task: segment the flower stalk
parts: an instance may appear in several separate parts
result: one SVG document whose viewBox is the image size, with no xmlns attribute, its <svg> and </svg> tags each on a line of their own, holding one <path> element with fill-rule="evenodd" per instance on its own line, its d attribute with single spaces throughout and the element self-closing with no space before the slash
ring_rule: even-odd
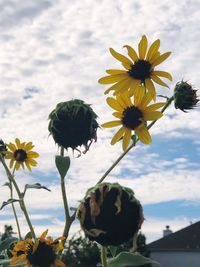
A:
<svg viewBox="0 0 200 267">
<path fill-rule="evenodd" d="M 107 255 L 106 257 L 107 253 L 107 250 L 105 246 L 101 246 L 101 255 L 102 267 L 108 267 L 107 262 Z"/>
<path fill-rule="evenodd" d="M 14 178 L 6 164 L 1 154 L 0 157 L 0 161 L 1 161 L 6 172 L 9 180 L 11 184 L 12 183 L 13 184 L 19 198 L 19 202 L 21 210 L 23 211 L 25 217 L 30 230 L 31 234 L 34 239 L 36 238 L 35 232 L 28 214 L 24 200 L 24 194 L 20 192 L 20 190 Z"/>
</svg>

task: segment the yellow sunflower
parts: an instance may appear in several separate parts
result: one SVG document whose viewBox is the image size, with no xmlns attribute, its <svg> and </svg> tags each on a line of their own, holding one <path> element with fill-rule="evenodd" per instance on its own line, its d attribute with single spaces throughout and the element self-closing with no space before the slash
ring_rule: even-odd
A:
<svg viewBox="0 0 200 267">
<path fill-rule="evenodd" d="M 10 159 L 10 168 L 12 168 L 15 161 L 15 167 L 17 171 L 21 166 L 24 170 L 24 163 L 30 172 L 31 170 L 31 166 L 36 166 L 37 164 L 36 160 L 33 158 L 38 158 L 39 156 L 40 155 L 36 152 L 32 151 L 32 149 L 34 146 L 31 141 L 27 143 L 25 142 L 21 143 L 21 141 L 17 138 L 15 139 L 15 143 L 16 144 L 12 143 L 7 144 L 7 148 L 8 147 L 10 151 L 8 151 L 7 150 L 5 159 Z"/>
<path fill-rule="evenodd" d="M 152 43 L 148 50 L 148 41 L 145 35 L 144 35 L 139 43 L 138 48 L 138 55 L 136 52 L 131 46 L 127 45 L 123 46 L 127 49 L 129 58 L 115 51 L 114 49 L 110 48 L 110 52 L 116 59 L 120 61 L 123 66 L 126 70 L 110 69 L 105 71 L 110 75 L 99 79 L 99 83 L 104 84 L 114 84 L 104 92 L 106 94 L 113 90 L 115 95 L 121 93 L 125 91 L 129 91 L 130 95 L 134 95 L 140 98 L 145 94 L 146 87 L 151 95 L 155 101 L 156 96 L 156 92 L 155 87 L 153 82 L 165 87 L 169 86 L 159 78 L 162 77 L 166 78 L 172 81 L 172 77 L 170 73 L 164 71 L 156 70 L 154 68 L 168 58 L 171 52 L 160 54 L 159 50 L 160 44 L 160 40 L 158 39 Z"/>
<path fill-rule="evenodd" d="M 24 267 L 31 267 L 29 266 L 36 267 L 66 267 L 64 263 L 60 260 L 59 254 L 63 249 L 64 248 L 62 243 L 63 237 L 61 237 L 53 241 L 54 240 L 50 237 L 46 237 L 48 230 L 46 230 L 41 236 L 34 241 L 31 239 L 27 239 L 23 241 L 18 241 L 15 245 L 13 249 L 11 250 L 12 256 L 11 260 L 10 261 L 11 265 L 16 265 L 20 264 Z"/>
<path fill-rule="evenodd" d="M 162 112 L 156 110 L 166 105 L 163 103 L 156 103 L 149 105 L 152 100 L 152 96 L 150 93 L 146 93 L 142 98 L 134 97 L 134 101 L 132 102 L 131 98 L 127 92 L 116 96 L 116 98 L 108 97 L 107 100 L 108 105 L 116 111 L 112 114 L 119 119 L 105 123 L 101 127 L 110 128 L 118 126 L 122 126 L 117 132 L 111 140 L 111 144 L 113 145 L 117 142 L 123 137 L 123 141 L 122 145 L 123 147 L 123 151 L 127 149 L 130 143 L 132 135 L 132 131 L 136 131 L 135 132 L 141 142 L 145 144 L 151 144 L 151 137 L 149 133 L 148 129 L 146 125 L 146 121 L 153 121 L 158 119 L 162 117 Z"/>
</svg>

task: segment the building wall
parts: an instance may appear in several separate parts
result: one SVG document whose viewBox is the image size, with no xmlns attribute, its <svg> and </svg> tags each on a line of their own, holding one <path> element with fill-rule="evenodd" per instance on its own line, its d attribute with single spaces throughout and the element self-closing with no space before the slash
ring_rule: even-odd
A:
<svg viewBox="0 0 200 267">
<path fill-rule="evenodd" d="M 200 267 L 200 251 L 198 252 L 174 252 L 166 251 L 168 252 L 161 251 L 163 252 L 151 252 L 151 258 L 161 264 L 161 267 Z M 157 267 L 160 265 L 156 264 L 153 264 L 153 267 Z"/>
</svg>

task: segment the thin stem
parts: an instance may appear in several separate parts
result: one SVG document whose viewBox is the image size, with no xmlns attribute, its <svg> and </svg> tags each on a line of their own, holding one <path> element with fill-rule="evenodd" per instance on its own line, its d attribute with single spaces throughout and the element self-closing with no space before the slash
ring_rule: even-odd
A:
<svg viewBox="0 0 200 267">
<path fill-rule="evenodd" d="M 135 147 L 136 143 L 140 140 L 137 138 L 133 144 L 129 146 L 127 150 L 123 152 L 111 166 L 104 174 L 97 183 L 97 184 L 102 183 L 107 176 L 113 169 L 130 150 L 134 147 Z M 170 99 L 169 97 L 168 100 L 165 105 L 161 111 L 163 113 L 172 102 L 174 99 L 173 95 Z M 154 120 L 154 121 L 150 123 L 147 127 L 149 130 L 157 121 L 158 120 Z"/>
<path fill-rule="evenodd" d="M 71 225 L 75 218 L 75 214 L 74 213 L 71 217 L 70 215 L 68 202 L 67 197 L 65 186 L 65 179 L 61 177 L 61 188 L 63 201 L 65 214 L 66 219 L 65 220 L 65 224 L 64 228 L 63 235 L 66 239 L 65 240 L 67 239 L 68 235 Z M 61 147 L 60 154 L 60 156 L 64 157 L 64 149 L 65 148 Z M 62 242 L 65 243 L 65 242 L 66 241 Z"/>
<path fill-rule="evenodd" d="M 0 160 L 2 163 L 4 167 L 7 174 L 8 178 L 13 184 L 17 193 L 18 197 L 19 197 L 19 201 L 20 207 L 23 212 L 30 229 L 32 237 L 35 239 L 36 237 L 33 227 L 28 214 L 25 204 L 24 199 L 24 195 L 21 193 L 19 188 L 13 176 L 10 171 L 0 153 Z"/>
<path fill-rule="evenodd" d="M 101 247 L 101 255 L 102 267 L 108 267 L 107 262 L 107 251 L 106 247 L 102 246 Z"/>
<path fill-rule="evenodd" d="M 16 223 L 18 234 L 20 240 L 22 240 L 21 232 L 19 224 L 19 222 L 16 211 L 14 204 L 15 203 L 11 203 L 11 204 L 13 211 Z M 12 200 L 13 198 L 13 188 L 11 180 L 10 182 L 10 194 Z"/>
</svg>

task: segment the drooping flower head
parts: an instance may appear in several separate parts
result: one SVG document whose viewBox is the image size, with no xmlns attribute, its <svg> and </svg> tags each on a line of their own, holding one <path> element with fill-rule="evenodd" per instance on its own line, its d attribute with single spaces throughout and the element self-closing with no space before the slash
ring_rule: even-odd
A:
<svg viewBox="0 0 200 267">
<path fill-rule="evenodd" d="M 41 236 L 34 241 L 31 239 L 27 239 L 23 241 L 18 241 L 15 245 L 13 249 L 11 250 L 12 256 L 11 260 L 10 261 L 11 265 L 17 265 L 19 264 L 25 267 L 65 267 L 65 264 L 61 261 L 59 255 L 57 254 L 63 250 L 62 237 L 59 238 L 53 241 L 54 240 L 50 237 L 46 237 L 48 231 L 46 230 Z"/>
<path fill-rule="evenodd" d="M 139 201 L 135 198 L 134 193 L 130 188 L 123 187 L 116 183 L 113 184 L 109 183 L 102 183 L 88 190 L 84 199 L 81 203 L 79 207 L 77 212 L 77 216 L 80 221 L 81 226 L 86 235 L 89 239 L 97 242 L 102 245 L 110 245 L 117 246 L 135 237 L 142 224 L 144 219 L 143 214 L 143 210 L 141 205 Z"/>
<path fill-rule="evenodd" d="M 171 52 L 167 52 L 160 54 L 159 50 L 160 44 L 160 40 L 158 39 L 152 43 L 148 50 L 148 41 L 145 35 L 144 35 L 139 43 L 138 48 L 138 55 L 136 52 L 131 46 L 127 45 L 123 47 L 127 48 L 129 58 L 115 51 L 114 49 L 110 48 L 110 52 L 117 60 L 121 62 L 125 70 L 112 69 L 105 70 L 110 75 L 99 79 L 99 83 L 104 84 L 114 84 L 109 88 L 105 91 L 105 95 L 111 91 L 114 91 L 114 95 L 123 93 L 125 91 L 129 91 L 130 95 L 134 95 L 140 98 L 144 95 L 145 91 L 145 86 L 155 101 L 156 96 L 156 92 L 155 87 L 153 82 L 165 87 L 169 87 L 166 83 L 162 81 L 160 77 L 168 78 L 171 82 L 172 78 L 170 73 L 164 71 L 156 70 L 154 69 L 161 63 L 168 58 Z"/>
<path fill-rule="evenodd" d="M 36 152 L 32 151 L 32 148 L 35 146 L 31 143 L 33 142 L 24 142 L 22 143 L 17 137 L 15 140 L 15 144 L 13 143 L 6 144 L 9 149 L 10 150 L 6 152 L 6 159 L 10 159 L 10 167 L 11 169 L 14 165 L 17 171 L 21 166 L 24 170 L 24 166 L 26 166 L 27 167 L 29 171 L 31 171 L 31 167 L 35 167 L 37 164 L 36 160 L 33 158 L 38 158 L 39 156 L 40 155 Z M 14 164 L 15 162 L 15 166 Z"/>
<path fill-rule="evenodd" d="M 134 97 L 134 102 L 126 91 L 124 94 L 118 95 L 114 98 L 109 97 L 107 100 L 108 105 L 116 111 L 112 115 L 118 119 L 113 121 L 102 124 L 102 127 L 109 128 L 118 126 L 122 126 L 120 128 L 111 140 L 111 144 L 113 145 L 117 142 L 123 137 L 123 141 L 122 145 L 123 147 L 123 151 L 127 149 L 130 143 L 132 135 L 133 130 L 141 142 L 145 144 L 151 144 L 151 137 L 148 130 L 146 123 L 148 121 L 153 121 L 158 119 L 162 117 L 162 112 L 156 110 L 166 105 L 163 103 L 157 103 L 149 105 L 152 100 L 152 96 L 150 93 L 146 93 L 142 98 Z"/>
<path fill-rule="evenodd" d="M 49 131 L 52 135 L 56 143 L 60 146 L 62 146 L 67 149 L 70 148 L 75 149 L 79 146 L 85 145 L 85 152 L 88 150 L 93 140 L 97 139 L 96 133 L 98 126 L 98 124 L 96 120 L 97 116 L 89 105 L 84 103 L 85 102 L 81 100 L 76 99 L 69 101 L 63 102 L 58 104 L 54 110 L 50 113 L 49 118 L 50 119 L 49 126 Z"/>
<path fill-rule="evenodd" d="M 199 100 L 197 96 L 197 90 L 194 90 L 190 84 L 186 82 L 182 81 L 176 84 L 174 91 L 174 104 L 176 109 L 179 109 L 185 112 L 187 110 L 194 109 L 199 101 Z"/>
</svg>

